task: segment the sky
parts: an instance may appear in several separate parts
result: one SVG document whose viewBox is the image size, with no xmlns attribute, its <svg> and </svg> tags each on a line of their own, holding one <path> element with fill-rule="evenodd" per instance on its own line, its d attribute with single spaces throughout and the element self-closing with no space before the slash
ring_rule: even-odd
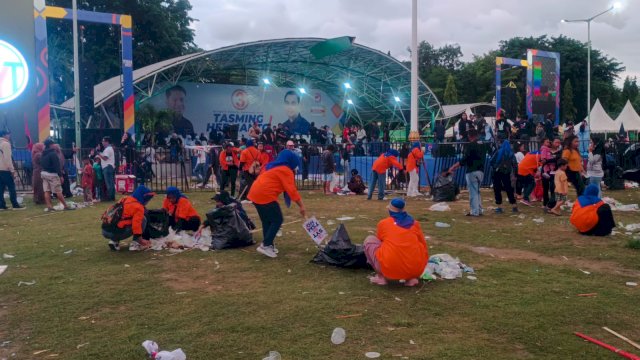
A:
<svg viewBox="0 0 640 360">
<path fill-rule="evenodd" d="M 357 43 L 385 52 L 390 51 L 392 56 L 402 60 L 409 59 L 408 47 L 411 39 L 411 0 L 287 0 L 190 0 L 193 7 L 190 15 L 198 21 L 193 24 L 196 34 L 196 43 L 199 47 L 208 50 L 239 43 L 268 39 L 292 37 L 322 37 L 355 36 Z M 542 0 L 530 1 L 508 0 L 418 0 L 418 41 L 426 40 L 437 47 L 447 44 L 458 43 L 461 47 L 466 61 L 471 60 L 474 54 L 483 54 L 498 47 L 498 42 L 516 36 L 563 35 L 587 42 L 587 27 L 585 23 L 560 23 L 561 19 L 585 19 L 609 8 L 613 4 L 608 0 Z M 592 23 L 591 30 L 592 46 L 622 62 L 627 67 L 618 83 L 619 86 L 627 75 L 640 77 L 640 21 L 630 15 L 640 13 L 640 0 L 623 0 L 621 10 L 601 16 Z"/>
</svg>

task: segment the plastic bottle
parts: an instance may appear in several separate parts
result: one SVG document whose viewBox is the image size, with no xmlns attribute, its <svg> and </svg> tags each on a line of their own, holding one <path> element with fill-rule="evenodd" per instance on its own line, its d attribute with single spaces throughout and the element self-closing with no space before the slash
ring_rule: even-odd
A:
<svg viewBox="0 0 640 360">
<path fill-rule="evenodd" d="M 336 345 L 339 345 L 345 342 L 346 337 L 346 333 L 344 329 L 339 327 L 334 329 L 332 334 L 331 337 L 331 342 Z"/>
<path fill-rule="evenodd" d="M 270 351 L 267 357 L 263 358 L 263 360 L 281 360 L 281 355 L 276 351 Z"/>
</svg>

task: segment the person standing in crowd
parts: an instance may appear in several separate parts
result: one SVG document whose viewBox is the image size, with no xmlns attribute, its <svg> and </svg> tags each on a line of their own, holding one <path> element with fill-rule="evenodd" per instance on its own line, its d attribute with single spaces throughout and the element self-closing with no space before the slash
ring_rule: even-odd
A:
<svg viewBox="0 0 640 360">
<path fill-rule="evenodd" d="M 17 200 L 17 194 L 14 180 L 18 175 L 13 164 L 12 149 L 10 141 L 11 139 L 11 133 L 7 130 L 0 130 L 0 211 L 8 209 L 4 197 L 5 187 L 8 191 L 13 210 L 22 210 L 26 208 L 20 205 Z"/>
<path fill-rule="evenodd" d="M 177 187 L 170 186 L 166 190 L 166 197 L 163 202 L 162 208 L 169 214 L 169 226 L 173 228 L 176 232 L 185 231 L 197 231 L 201 223 L 201 219 L 197 212 L 187 197 L 183 195 Z"/>
<path fill-rule="evenodd" d="M 458 125 L 458 132 L 462 142 L 466 142 L 469 141 L 468 135 L 468 131 L 472 128 L 472 124 L 471 123 L 468 119 L 468 115 L 466 113 L 462 113 Z"/>
<path fill-rule="evenodd" d="M 34 203 L 38 205 L 45 203 L 44 196 L 43 184 L 41 176 L 42 167 L 41 164 L 41 158 L 45 147 L 43 143 L 37 143 L 33 145 L 32 152 L 32 157 L 33 169 L 32 176 L 33 198 Z"/>
<path fill-rule="evenodd" d="M 102 200 L 103 194 L 104 180 L 100 157 L 97 154 L 94 159 L 93 167 L 94 179 L 93 183 L 94 185 L 94 199 L 98 200 Z"/>
<path fill-rule="evenodd" d="M 100 154 L 101 163 L 106 189 L 106 193 L 103 199 L 105 201 L 115 201 L 115 154 L 111 143 L 111 139 L 108 135 L 102 138 L 102 143 L 104 150 Z"/>
<path fill-rule="evenodd" d="M 335 146 L 331 143 L 323 152 L 321 156 L 321 160 L 323 173 L 323 189 L 324 195 L 328 195 L 333 194 L 331 190 L 330 185 L 333 179 L 333 175 L 336 169 L 335 158 L 334 159 Z"/>
<path fill-rule="evenodd" d="M 261 134 L 261 130 L 259 125 L 258 122 L 254 122 L 252 127 L 250 128 L 248 132 L 248 136 L 252 139 L 257 143 L 259 141 Z"/>
<path fill-rule="evenodd" d="M 519 140 L 516 144 L 516 149 L 517 151 L 515 155 L 518 164 L 523 160 L 527 152 L 525 143 L 523 142 L 519 142 Z"/>
<path fill-rule="evenodd" d="M 604 172 L 606 157 L 603 142 L 596 138 L 592 138 L 589 148 L 588 160 L 587 165 L 587 176 L 589 179 L 589 184 L 597 187 L 598 191 L 597 195 L 600 199 L 602 197 L 601 182 L 604 176 Z"/>
<path fill-rule="evenodd" d="M 259 152 L 259 157 L 258 161 L 260 162 L 261 166 L 261 173 L 265 170 L 266 164 L 270 162 L 272 160 L 270 155 L 267 151 L 265 145 L 262 143 L 257 143 L 257 148 Z"/>
<path fill-rule="evenodd" d="M 419 177 L 420 167 L 423 161 L 424 154 L 421 149 L 421 145 L 420 142 L 414 142 L 410 151 L 407 157 L 406 164 L 406 170 L 409 174 L 409 182 L 407 190 L 407 197 L 415 197 L 421 195 L 419 191 L 419 185 L 420 180 Z"/>
<path fill-rule="evenodd" d="M 273 146 L 276 142 L 276 139 L 275 134 L 272 129 L 271 126 L 266 126 L 263 131 L 260 137 L 260 139 L 265 145 L 269 145 Z"/>
<path fill-rule="evenodd" d="M 394 149 L 389 149 L 378 157 L 373 163 L 367 200 L 371 200 L 377 183 L 378 187 L 378 200 L 382 201 L 384 198 L 386 186 L 386 173 L 392 166 L 399 170 L 403 170 L 403 166 L 398 162 L 399 152 Z"/>
<path fill-rule="evenodd" d="M 170 157 L 170 161 L 172 162 L 176 162 L 180 161 L 182 152 L 183 142 L 176 132 L 175 132 L 171 134 L 171 135 L 168 142 L 169 143 Z"/>
<path fill-rule="evenodd" d="M 548 211 L 549 213 L 560 216 L 561 206 L 567 201 L 568 187 L 568 177 L 566 173 L 568 165 L 567 159 L 562 158 L 557 161 L 557 167 L 554 179 L 555 185 L 555 193 L 556 203 L 554 207 Z"/>
<path fill-rule="evenodd" d="M 334 134 L 330 127 L 327 125 L 325 125 L 326 139 L 326 145 L 334 144 Z"/>
<path fill-rule="evenodd" d="M 248 199 L 253 202 L 262 223 L 263 235 L 263 242 L 257 249 L 258 252 L 271 258 L 277 257 L 278 251 L 274 244 L 275 238 L 283 222 L 283 218 L 282 211 L 278 202 L 278 198 L 280 194 L 284 193 L 285 203 L 289 208 L 291 201 L 295 202 L 299 207 L 301 215 L 306 219 L 306 210 L 295 184 L 295 176 L 294 172 L 298 165 L 298 158 L 293 152 L 285 149 L 280 153 L 275 161 L 267 165 L 267 169 L 255 182 L 249 191 Z"/>
<path fill-rule="evenodd" d="M 139 251 L 144 250 L 150 246 L 149 236 L 146 230 L 147 223 L 146 210 L 146 205 L 156 194 L 144 185 L 140 185 L 134 191 L 131 196 L 125 196 L 120 201 L 122 205 L 122 214 L 117 223 L 112 226 L 106 226 L 103 223 L 102 232 L 103 237 L 109 240 L 108 245 L 112 251 L 119 251 L 120 247 L 119 242 L 133 236 L 133 241 L 129 247 L 129 251 Z"/>
<path fill-rule="evenodd" d="M 199 182 L 204 182 L 207 170 L 206 166 L 207 158 L 207 153 L 205 149 L 202 145 L 198 139 L 195 143 L 196 148 L 194 150 L 196 157 L 196 164 L 194 168 L 193 173 L 196 177 Z"/>
<path fill-rule="evenodd" d="M 556 164 L 560 154 L 559 148 L 560 146 L 560 140 L 556 139 L 552 142 L 548 139 L 544 139 L 540 151 L 540 158 L 542 165 L 543 205 L 545 212 L 549 210 L 551 204 L 555 203 L 555 184 L 554 179 L 556 168 Z"/>
<path fill-rule="evenodd" d="M 518 212 L 514 191 L 511 180 L 517 171 L 518 167 L 511 145 L 507 139 L 504 139 L 501 146 L 490 160 L 491 165 L 494 170 L 493 175 L 493 185 L 496 207 L 495 212 L 499 214 L 503 213 L 502 204 L 502 191 L 506 192 L 509 203 L 512 207 L 512 212 Z"/>
<path fill-rule="evenodd" d="M 51 201 L 52 194 L 55 194 L 58 200 L 63 206 L 65 210 L 75 210 L 75 208 L 68 206 L 62 194 L 62 188 L 61 184 L 63 180 L 62 167 L 59 154 L 54 147 L 54 141 L 50 139 L 44 140 L 45 149 L 43 152 L 41 160 L 42 170 L 41 175 L 43 182 L 43 187 L 45 194 L 45 201 L 46 205 L 45 212 L 52 211 L 54 210 Z"/>
<path fill-rule="evenodd" d="M 436 121 L 436 124 L 434 130 L 435 139 L 437 143 L 444 143 L 445 141 L 445 136 L 446 130 L 444 124 L 444 120 L 439 120 L 441 121 Z"/>
<path fill-rule="evenodd" d="M 535 187 L 535 176 L 537 172 L 540 165 L 540 154 L 536 151 L 534 152 L 529 152 L 518 165 L 518 176 L 521 185 L 523 189 L 523 198 L 520 202 L 525 205 L 532 206 L 530 199 L 531 194 Z"/>
<path fill-rule="evenodd" d="M 543 125 L 546 136 L 549 139 L 553 139 L 555 138 L 554 129 L 553 131 L 554 126 L 553 115 L 550 113 L 548 113 L 545 118 Z"/>
<path fill-rule="evenodd" d="M 568 121 L 565 126 L 565 127 L 563 135 L 563 139 L 566 141 L 568 137 L 575 136 L 575 131 L 574 124 L 572 121 Z"/>
<path fill-rule="evenodd" d="M 536 139 L 538 142 L 542 142 L 545 139 L 546 135 L 543 123 L 538 123 L 536 126 L 535 135 L 536 133 Z"/>
<path fill-rule="evenodd" d="M 605 236 L 610 235 L 613 229 L 616 225 L 610 206 L 602 201 L 598 194 L 601 190 L 594 184 L 590 184 L 585 190 L 583 195 L 579 196 L 572 209 L 572 213 L 570 219 L 571 224 L 575 226 L 581 235 Z"/>
<path fill-rule="evenodd" d="M 510 139 L 511 135 L 511 126 L 507 120 L 503 111 L 501 111 L 498 118 L 495 123 L 495 127 L 496 129 L 495 133 L 497 134 L 498 139 Z"/>
<path fill-rule="evenodd" d="M 584 186 L 582 178 L 584 171 L 582 157 L 578 149 L 579 145 L 579 138 L 575 135 L 571 135 L 565 139 L 566 140 L 563 147 L 562 158 L 568 161 L 568 166 L 566 173 L 568 180 L 575 188 L 578 196 L 581 196 L 584 190 Z"/>
<path fill-rule="evenodd" d="M 260 152 L 254 145 L 253 140 L 246 140 L 246 148 L 241 152 L 240 159 L 240 167 L 242 170 L 241 179 L 242 185 L 240 190 L 241 196 L 241 200 L 246 200 L 252 185 L 260 173 L 261 168 L 262 166 L 260 162 Z"/>
<path fill-rule="evenodd" d="M 120 152 L 124 158 L 126 163 L 126 173 L 130 173 L 134 170 L 132 169 L 135 156 L 135 144 L 128 132 L 124 132 L 124 133 L 121 139 L 120 148 Z"/>
<path fill-rule="evenodd" d="M 220 152 L 219 159 L 221 170 L 221 178 L 220 191 L 224 191 L 227 185 L 230 185 L 231 196 L 235 198 L 236 181 L 240 162 L 238 156 L 238 149 L 235 148 L 233 142 L 229 142 L 225 145 L 225 149 Z"/>
<path fill-rule="evenodd" d="M 90 158 L 86 157 L 83 159 L 82 180 L 81 182 L 82 184 L 84 200 L 85 204 L 89 205 L 93 205 L 93 200 L 94 200 L 92 195 L 94 187 L 93 181 L 94 177 L 93 166 L 92 166 Z"/>
<path fill-rule="evenodd" d="M 462 166 L 466 166 L 466 173 L 465 177 L 470 197 L 470 212 L 466 215 L 476 217 L 483 214 L 481 195 L 480 191 L 480 187 L 484 177 L 484 171 L 486 159 L 486 151 L 484 146 L 478 143 L 478 132 L 474 129 L 470 129 L 467 134 L 470 143 L 465 146 L 463 158 L 449 169 L 449 174 Z"/>
<path fill-rule="evenodd" d="M 419 223 L 405 211 L 405 201 L 400 198 L 394 198 L 387 207 L 389 216 L 378 223 L 375 235 L 369 235 L 365 240 L 363 246 L 367 261 L 377 273 L 369 279 L 372 284 L 384 286 L 388 280 L 405 280 L 404 285 L 411 287 L 419 284 L 419 278 L 423 273 L 429 259 L 428 248 L 425 238 Z"/>
</svg>

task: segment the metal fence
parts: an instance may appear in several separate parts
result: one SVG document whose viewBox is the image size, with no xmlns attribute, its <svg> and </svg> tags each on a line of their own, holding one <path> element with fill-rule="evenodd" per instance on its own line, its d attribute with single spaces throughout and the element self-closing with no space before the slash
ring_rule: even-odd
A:
<svg viewBox="0 0 640 360">
<path fill-rule="evenodd" d="M 157 192 L 164 192 L 168 186 L 175 186 L 186 192 L 207 191 L 211 192 L 217 189 L 220 179 L 220 173 L 210 165 L 217 162 L 211 156 L 218 156 L 221 146 L 215 146 L 213 151 L 207 148 L 205 166 L 197 166 L 197 149 L 173 148 L 116 149 L 116 175 L 132 175 L 138 185 L 142 183 Z M 389 149 L 396 149 L 400 152 L 399 162 L 404 165 L 410 150 L 410 143 L 378 143 L 336 144 L 335 160 L 336 166 L 336 176 L 333 185 L 343 187 L 347 185 L 353 169 L 357 170 L 365 182 L 369 183 L 373 162 L 383 153 Z M 424 145 L 425 155 L 419 174 L 421 187 L 430 186 L 439 174 L 447 170 L 462 157 L 468 143 L 449 143 L 431 144 Z M 314 190 L 323 188 L 323 176 L 321 155 L 328 145 L 313 145 L 303 144 L 295 148 L 300 160 L 296 178 L 297 187 L 302 190 Z M 31 152 L 25 149 L 14 149 L 13 154 L 14 162 L 19 175 L 17 190 L 25 192 L 32 191 L 33 162 Z M 64 168 L 70 182 L 75 182 L 83 157 L 94 157 L 96 149 L 80 149 L 75 153 L 69 149 L 62 149 L 65 159 Z M 638 167 L 640 158 L 625 155 L 625 151 L 630 145 L 640 149 L 640 143 L 630 144 L 616 144 L 608 149 L 608 157 L 625 170 Z M 387 190 L 406 190 L 409 178 L 405 170 L 390 169 L 387 178 Z M 482 185 L 486 187 L 491 186 L 489 158 L 496 148 L 495 143 L 486 143 L 487 160 L 485 164 L 485 177 Z M 455 173 L 455 182 L 462 188 L 466 188 L 464 167 Z M 520 141 L 528 151 L 538 150 L 540 146 L 539 141 Z M 581 148 L 587 149 L 589 144 L 581 144 Z"/>
</svg>

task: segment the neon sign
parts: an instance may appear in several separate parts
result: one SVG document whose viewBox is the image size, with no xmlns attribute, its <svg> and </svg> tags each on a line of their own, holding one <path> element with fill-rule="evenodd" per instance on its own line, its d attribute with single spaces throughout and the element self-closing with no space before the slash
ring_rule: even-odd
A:
<svg viewBox="0 0 640 360">
<path fill-rule="evenodd" d="M 28 66 L 22 54 L 12 45 L 0 39 L 0 104 L 8 103 L 20 96 L 28 85 Z"/>
</svg>

